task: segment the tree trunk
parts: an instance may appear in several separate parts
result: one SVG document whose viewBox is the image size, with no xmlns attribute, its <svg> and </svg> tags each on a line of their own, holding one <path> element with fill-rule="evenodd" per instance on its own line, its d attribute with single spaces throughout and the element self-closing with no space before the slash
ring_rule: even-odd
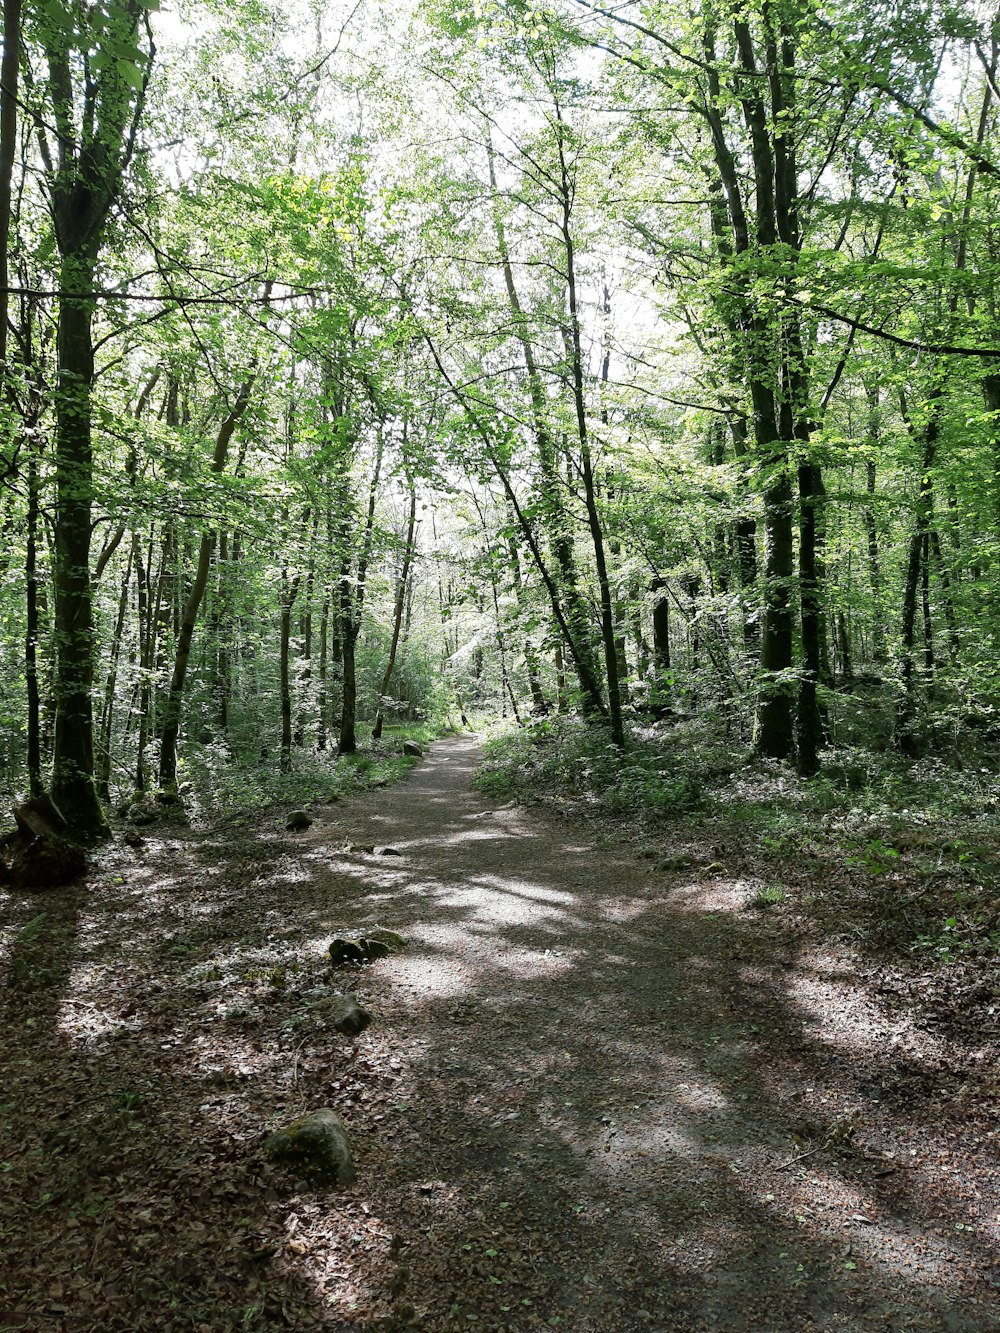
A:
<svg viewBox="0 0 1000 1333">
<path fill-rule="evenodd" d="M 353 620 L 352 608 L 348 602 L 343 623 L 350 617 L 349 626 L 343 630 L 341 639 L 342 655 L 342 690 L 339 750 L 341 754 L 353 754 L 357 752 L 356 717 L 357 695 L 356 664 L 355 648 L 358 629 Z"/>
<path fill-rule="evenodd" d="M 293 742 L 296 747 L 301 748 L 305 745 L 307 730 L 311 713 L 313 642 L 313 608 L 315 528 L 309 554 L 309 562 L 304 593 L 304 606 L 301 619 L 302 648 L 299 681 L 299 705 Z"/>
<path fill-rule="evenodd" d="M 776 331 L 760 313 L 745 279 L 736 274 L 732 280 L 744 286 L 738 297 L 738 313 L 729 321 L 742 343 L 754 428 L 753 462 L 764 477 L 765 553 L 760 655 L 761 679 L 753 748 L 769 757 L 786 758 L 794 752 L 791 669 L 793 661 L 793 623 L 791 594 L 794 568 L 792 494 L 787 447 L 778 427 L 778 381 L 770 354 Z M 741 77 L 736 87 L 749 135 L 756 196 L 756 232 L 752 234 L 742 197 L 742 180 L 737 161 L 726 140 L 722 88 L 716 60 L 712 19 L 708 20 L 705 35 L 708 96 L 702 108 L 711 130 L 716 165 L 723 187 L 731 229 L 723 259 L 748 253 L 753 246 L 766 253 L 779 240 L 775 196 L 776 165 L 749 26 L 739 19 L 733 23 Z"/>
<path fill-rule="evenodd" d="M 287 565 L 283 562 L 281 570 L 281 599 L 279 661 L 279 684 L 281 719 L 280 762 L 281 772 L 291 771 L 291 753 L 293 741 L 292 722 L 293 706 L 291 672 L 291 628 L 293 611 L 301 583 L 301 574 L 289 577 Z M 299 549 L 309 528 L 311 517 L 311 506 L 306 506 L 301 519 Z"/>
<path fill-rule="evenodd" d="M 3 56 L 0 65 L 0 389 L 6 384 L 8 351 L 9 264 L 13 170 L 17 153 L 17 115 L 21 38 L 21 0 L 4 0 Z"/>
<path fill-rule="evenodd" d="M 652 615 L 653 652 L 657 676 L 657 693 L 659 697 L 659 707 L 669 711 L 671 706 L 672 684 L 671 672 L 670 623 L 669 601 L 667 596 L 666 583 L 660 579 L 655 579 L 651 586 L 651 591 L 660 594 L 654 603 Z"/>
<path fill-rule="evenodd" d="M 750 597 L 755 595 L 758 581 L 758 568 L 756 538 L 757 524 L 755 517 L 744 515 L 734 521 L 734 538 L 736 550 L 736 562 L 741 592 L 744 647 L 748 653 L 759 653 L 760 629 L 755 607 Z M 735 457 L 742 464 L 748 457 L 747 424 L 744 416 L 734 414 L 729 421 Z M 740 487 L 745 494 L 749 489 L 745 480 L 741 480 Z"/>
<path fill-rule="evenodd" d="M 207 586 L 216 539 L 216 532 L 212 530 L 203 534 L 200 540 L 195 574 L 180 616 L 172 673 L 161 724 L 158 781 L 163 791 L 175 792 L 177 784 L 177 742 L 179 734 L 182 704 L 193 639 L 202 600 Z M 240 419 L 248 406 L 255 375 L 251 373 L 244 382 L 232 407 L 219 428 L 216 438 L 211 470 L 215 474 L 223 472 L 230 442 Z"/>
<path fill-rule="evenodd" d="M 410 501 L 402 563 L 397 585 L 389 653 L 380 688 L 375 721 L 372 730 L 372 738 L 375 742 L 381 738 L 383 727 L 383 704 L 388 692 L 395 664 L 399 642 L 408 583 L 413 556 L 417 498 L 415 485 L 410 481 Z"/>
<path fill-rule="evenodd" d="M 914 725 L 916 716 L 916 693 L 915 664 L 917 608 L 921 587 L 922 558 L 933 509 L 932 470 L 936 456 L 942 391 L 939 385 L 931 395 L 928 420 L 925 429 L 914 528 L 909 547 L 904 588 L 901 624 L 901 690 L 896 719 L 896 743 L 904 753 L 914 755 L 918 747 Z"/>
<path fill-rule="evenodd" d="M 792 708 L 793 684 L 789 678 L 793 660 L 793 623 L 790 590 L 794 574 L 792 512 L 792 490 L 782 449 L 782 457 L 772 464 L 778 474 L 764 490 L 765 532 L 764 603 L 763 608 L 760 660 L 763 677 L 757 715 L 754 747 L 759 752 L 772 758 L 788 758 L 794 751 Z"/>
<path fill-rule="evenodd" d="M 333 716 L 339 718 L 342 700 L 343 674 L 343 641 L 342 626 L 339 611 L 333 604 L 333 599 L 337 590 L 335 588 L 331 593 L 330 637 L 328 678 L 331 695 L 330 706 L 331 727 Z M 337 699 L 335 704 L 333 695 Z"/>
<path fill-rule="evenodd" d="M 356 643 L 360 630 L 366 590 L 367 571 L 372 549 L 376 505 L 380 484 L 384 441 L 380 430 L 369 490 L 366 520 L 357 559 L 356 587 L 352 592 L 351 517 L 347 476 L 342 480 L 344 503 L 340 535 L 342 558 L 339 594 L 339 633 L 342 669 L 342 692 L 339 749 L 340 754 L 354 754 L 357 750 L 357 715 Z"/>
<path fill-rule="evenodd" d="M 837 624 L 840 647 L 841 669 L 841 680 L 843 688 L 847 693 L 853 689 L 854 680 L 853 659 L 850 634 L 846 614 L 842 610 L 838 612 Z"/>
<path fill-rule="evenodd" d="M 328 592 L 324 592 L 321 608 L 319 631 L 319 653 L 316 702 L 317 722 L 316 744 L 318 752 L 324 752 L 327 746 L 328 670 L 328 654 L 330 598 Z"/>
<path fill-rule="evenodd" d="M 509 305 L 526 367 L 533 428 L 540 471 L 539 493 L 543 523 L 559 574 L 558 587 L 542 567 L 540 553 L 535 550 L 532 537 L 529 546 L 552 600 L 556 623 L 566 639 L 572 661 L 577 671 L 584 713 L 602 715 L 604 711 L 590 639 L 589 617 L 579 590 L 571 531 L 561 496 L 561 484 L 547 415 L 546 394 L 518 294 L 499 208 L 492 142 L 487 138 L 487 152 L 494 203 L 494 222 Z M 518 520 L 522 521 L 521 511 L 515 507 Z"/>
<path fill-rule="evenodd" d="M 866 463 L 866 501 L 863 507 L 867 544 L 867 559 L 872 608 L 872 660 L 877 665 L 883 665 L 886 660 L 885 626 L 882 605 L 882 586 L 879 541 L 874 504 L 876 489 L 876 463 L 869 459 Z"/>
<path fill-rule="evenodd" d="M 292 607 L 299 580 L 293 580 L 291 590 L 288 586 L 287 570 L 282 569 L 282 594 L 280 620 L 279 681 L 281 721 L 280 756 L 280 767 L 282 772 L 289 772 L 291 768 L 292 724 L 292 705 L 290 679 L 290 642 Z"/>
<path fill-rule="evenodd" d="M 503 630 L 498 590 L 494 565 L 487 552 L 494 612 L 495 633 L 500 664 L 501 680 L 502 715 L 506 716 L 505 696 L 510 701 L 513 717 L 519 726 L 521 722 L 521 716 L 507 664 L 507 650 L 506 637 Z"/>
<path fill-rule="evenodd" d="M 540 669 L 538 655 L 529 630 L 525 629 L 523 642 L 525 663 L 532 703 L 532 712 L 539 716 L 548 712 L 548 704 L 540 680 Z M 507 544 L 510 571 L 519 613 L 523 618 L 526 608 L 525 587 L 516 543 L 512 535 Z"/>
<path fill-rule="evenodd" d="M 805 460 L 798 467 L 800 518 L 799 547 L 799 572 L 803 661 L 798 700 L 797 768 L 801 777 L 813 777 L 819 770 L 818 752 L 823 738 L 817 691 L 821 671 L 819 587 L 817 575 L 817 506 L 820 500 L 817 476 L 819 469 Z"/>
<path fill-rule="evenodd" d="M 989 374 L 984 377 L 982 383 L 982 391 L 987 412 L 994 414 L 991 426 L 993 441 L 992 478 L 993 519 L 996 533 L 1000 535 L 1000 414 L 1000 374 Z"/>
<path fill-rule="evenodd" d="M 645 679 L 649 670 L 651 655 L 651 648 L 644 634 L 641 607 L 636 598 L 634 612 L 632 617 L 631 626 L 636 653 L 636 676 L 640 679 Z"/>
<path fill-rule="evenodd" d="M 27 471 L 27 543 L 25 563 L 26 626 L 25 643 L 25 667 L 27 703 L 27 763 L 29 790 L 31 797 L 39 795 L 43 789 L 40 728 L 40 702 L 37 653 L 39 634 L 37 555 L 39 525 L 39 483 L 36 444 L 33 438 L 27 441 L 28 452 Z"/>
<path fill-rule="evenodd" d="M 101 714 L 96 778 L 100 797 L 106 802 L 109 798 L 109 790 L 112 765 L 112 746 L 114 707 L 118 676 L 118 669 L 128 605 L 131 576 L 131 551 L 122 575 L 120 595 L 115 624 L 109 651 L 109 659 Z"/>
<path fill-rule="evenodd" d="M 219 536 L 216 591 L 214 599 L 216 626 L 215 701 L 217 727 L 221 738 L 228 738 L 230 727 L 230 707 L 232 664 L 230 642 L 232 634 L 231 613 L 229 602 L 231 576 L 229 539 L 227 531 L 222 531 Z M 234 541 L 233 552 L 234 558 L 238 548 Z"/>
<path fill-rule="evenodd" d="M 92 693 L 94 666 L 94 646 L 90 554 L 93 496 L 91 397 L 94 373 L 91 326 L 93 307 L 90 301 L 65 298 L 60 301 L 57 339 L 59 375 L 55 400 L 56 422 L 56 508 L 53 581 L 55 598 L 56 669 L 54 683 L 56 709 L 51 793 L 56 804 L 66 812 L 73 835 L 88 839 L 110 834 L 94 781 L 94 759 Z M 87 292 L 93 281 L 95 255 L 81 259 L 74 255 L 64 258 L 60 271 L 61 290 Z"/>
<path fill-rule="evenodd" d="M 150 711 L 152 696 L 152 675 L 156 652 L 155 638 L 156 619 L 150 594 L 150 581 L 152 566 L 152 539 L 147 563 L 142 560 L 138 534 L 133 534 L 133 562 L 136 568 L 138 637 L 139 643 L 139 682 L 137 751 L 135 774 L 135 790 L 141 793 L 146 788 L 145 752 L 149 734 Z"/>
<path fill-rule="evenodd" d="M 557 712 L 564 715 L 568 709 L 567 691 L 563 649 L 561 644 L 557 643 L 554 650 L 554 666 L 556 678 L 557 694 Z"/>
<path fill-rule="evenodd" d="M 215 533 L 203 534 L 200 543 L 196 571 L 182 610 L 175 649 L 173 669 L 164 708 L 159 740 L 160 750 L 159 755 L 158 782 L 162 791 L 175 792 L 177 784 L 177 743 L 179 734 L 182 702 L 198 614 L 207 584 L 215 542 Z"/>
<path fill-rule="evenodd" d="M 93 702 L 94 648 L 90 556 L 94 491 L 91 428 L 94 363 L 91 292 L 108 214 L 120 193 L 123 171 L 131 158 L 152 50 L 135 66 L 139 85 L 127 92 L 110 52 L 138 48 L 139 4 L 118 2 L 104 8 L 105 25 L 96 40 L 98 53 L 106 57 L 102 73 L 92 58 L 84 81 L 68 33 L 61 24 L 49 24 L 42 36 L 48 70 L 48 106 L 36 123 L 60 259 L 57 346 L 54 559 L 56 662 L 52 796 L 69 820 L 71 833 L 80 839 L 107 836 L 109 830 L 94 784 Z M 57 154 L 53 154 L 47 137 L 53 131 L 59 138 Z M 78 139 L 74 107 L 81 106 Z"/>
<path fill-rule="evenodd" d="M 591 536 L 600 597 L 601 625 L 611 738 L 614 745 L 622 749 L 625 743 L 616 640 L 615 609 L 606 557 L 602 524 L 597 502 L 584 395 L 583 358 L 576 283 L 575 250 L 571 227 L 573 188 L 565 153 L 564 126 L 558 101 L 556 101 L 556 135 L 560 169 L 561 228 L 566 265 L 572 386 L 587 518 Z"/>
<path fill-rule="evenodd" d="M 611 351 L 610 331 L 611 307 L 610 289 L 605 281 L 602 285 L 602 298 L 601 313 L 603 321 L 602 341 L 603 345 L 600 378 L 600 421 L 607 430 L 610 424 L 607 402 L 607 387 L 610 381 Z M 613 599 L 613 615 L 615 627 L 615 652 L 620 701 L 623 705 L 629 703 L 629 673 L 626 636 L 627 618 L 621 598 L 616 595 Z M 620 543 L 613 535 L 608 544 L 608 549 L 613 561 L 618 561 L 621 553 Z M 609 506 L 615 495 L 610 480 L 606 489 L 606 499 Z"/>
<path fill-rule="evenodd" d="M 930 550 L 936 566 L 940 584 L 941 598 L 948 635 L 949 655 L 952 663 L 957 662 L 960 649 L 960 643 L 956 616 L 952 592 L 952 581 L 950 572 L 945 560 L 937 528 L 932 528 L 929 533 Z"/>
<path fill-rule="evenodd" d="M 929 534 L 925 531 L 921 548 L 921 597 L 924 647 L 924 683 L 928 693 L 933 689 L 935 666 L 935 659 L 930 596 L 930 553 Z"/>
</svg>

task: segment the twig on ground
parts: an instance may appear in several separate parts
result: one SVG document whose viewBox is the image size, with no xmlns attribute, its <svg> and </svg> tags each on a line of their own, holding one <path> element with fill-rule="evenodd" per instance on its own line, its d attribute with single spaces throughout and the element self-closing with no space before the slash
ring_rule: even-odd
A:
<svg viewBox="0 0 1000 1333">
<path fill-rule="evenodd" d="M 827 1146 L 829 1141 L 825 1141 L 824 1143 L 810 1150 L 800 1154 L 779 1165 L 775 1170 L 782 1171 L 788 1169 L 793 1165 L 814 1155 L 820 1152 Z"/>
<path fill-rule="evenodd" d="M 297 1089 L 298 1083 L 298 1069 L 299 1057 L 302 1049 L 305 1044 L 305 1039 L 303 1039 L 296 1048 L 293 1059 L 292 1070 L 292 1085 L 293 1089 Z"/>
</svg>

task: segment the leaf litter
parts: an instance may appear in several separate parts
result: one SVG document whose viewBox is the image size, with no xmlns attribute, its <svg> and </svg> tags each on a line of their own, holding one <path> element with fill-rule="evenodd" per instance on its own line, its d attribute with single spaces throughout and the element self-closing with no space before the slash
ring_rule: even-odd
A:
<svg viewBox="0 0 1000 1333">
<path fill-rule="evenodd" d="M 706 821 L 684 828 L 682 850 L 637 855 L 629 828 L 492 803 L 470 786 L 477 750 L 462 739 L 439 744 L 408 781 L 324 811 L 293 846 L 268 818 L 234 831 L 181 830 L 104 853 L 85 887 L 38 897 L 3 891 L 0 1056 L 0 1310 L 9 1329 L 113 1333 L 292 1329 L 665 1330 L 999 1329 L 996 1024 L 990 966 L 959 953 L 953 970 L 895 951 L 871 933 L 871 869 L 854 857 L 778 858 Z M 352 1137 L 359 1182 L 347 1191 L 313 1190 L 266 1163 L 259 1146 L 275 1126 L 327 1104 L 343 1115 Z M 328 967 L 323 950 L 335 934 L 379 921 L 409 937 L 409 950 L 361 969 Z M 343 1038 L 325 1018 L 337 995 L 351 991 L 376 1019 L 358 1039 Z M 782 868 L 788 896 L 762 912 L 746 904 Z M 407 857 L 365 860 L 344 848 L 399 843 Z M 895 862 L 886 871 L 902 899 L 921 890 Z"/>
</svg>

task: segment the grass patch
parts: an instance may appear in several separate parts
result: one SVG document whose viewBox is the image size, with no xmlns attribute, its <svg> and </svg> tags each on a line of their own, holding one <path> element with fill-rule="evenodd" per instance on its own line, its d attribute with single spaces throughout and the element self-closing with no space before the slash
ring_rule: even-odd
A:
<svg viewBox="0 0 1000 1333">
<path fill-rule="evenodd" d="M 761 888 L 755 892 L 748 902 L 749 907 L 755 909 L 766 909 L 784 904 L 788 895 L 783 887 L 776 885 L 769 885 Z"/>
</svg>

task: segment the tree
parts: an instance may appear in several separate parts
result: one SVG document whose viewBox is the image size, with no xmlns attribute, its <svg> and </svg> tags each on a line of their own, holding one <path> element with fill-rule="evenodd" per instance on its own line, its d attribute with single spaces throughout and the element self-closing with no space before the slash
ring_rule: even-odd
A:
<svg viewBox="0 0 1000 1333">
<path fill-rule="evenodd" d="M 95 784 L 92 698 L 94 647 L 90 552 L 93 500 L 92 394 L 94 379 L 93 322 L 97 266 L 109 217 L 119 198 L 125 173 L 133 157 L 154 51 L 145 4 L 137 0 L 114 0 L 94 11 L 79 1 L 68 6 L 48 5 L 38 10 L 30 48 L 32 100 L 59 258 L 58 373 L 56 393 L 54 571 L 56 656 L 54 749 L 51 792 L 74 832 L 85 837 L 101 836 L 108 831 Z"/>
</svg>

